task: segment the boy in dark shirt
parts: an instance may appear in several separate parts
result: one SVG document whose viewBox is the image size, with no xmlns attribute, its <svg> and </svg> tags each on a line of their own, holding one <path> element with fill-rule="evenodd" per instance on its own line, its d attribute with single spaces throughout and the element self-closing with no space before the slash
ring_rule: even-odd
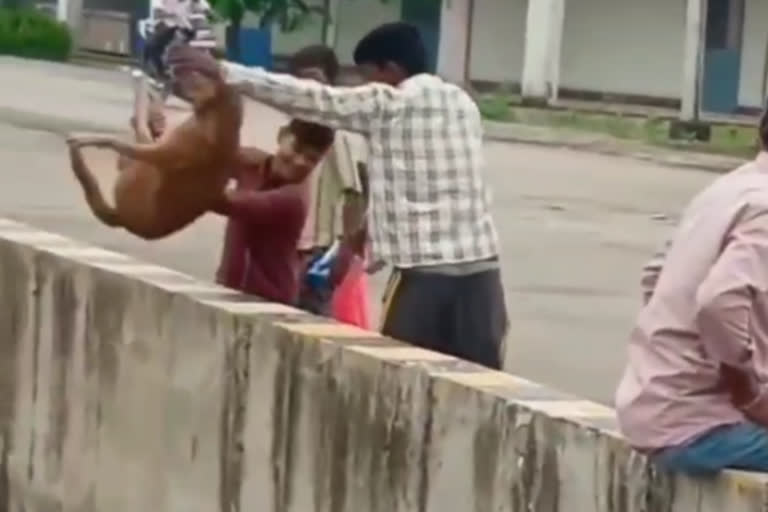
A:
<svg viewBox="0 0 768 512">
<path fill-rule="evenodd" d="M 304 181 L 322 159 L 334 140 L 334 132 L 325 126 L 294 120 L 279 131 L 277 152 L 273 155 L 253 149 L 242 150 L 241 163 L 235 178 L 236 186 L 225 190 L 215 212 L 228 217 L 224 246 L 217 276 L 217 283 L 269 300 L 292 305 L 297 303 L 299 291 L 299 255 L 296 247 L 306 219 L 308 197 Z"/>
</svg>

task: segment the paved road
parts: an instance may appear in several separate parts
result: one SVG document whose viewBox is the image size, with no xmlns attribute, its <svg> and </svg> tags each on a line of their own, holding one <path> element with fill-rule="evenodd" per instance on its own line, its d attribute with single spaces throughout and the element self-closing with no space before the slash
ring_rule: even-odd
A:
<svg viewBox="0 0 768 512">
<path fill-rule="evenodd" d="M 503 244 L 503 272 L 512 324 L 507 356 L 507 370 L 600 401 L 609 402 L 622 365 L 626 335 L 638 304 L 638 270 L 669 229 L 671 221 L 653 220 L 660 213 L 673 219 L 693 193 L 713 178 L 712 174 L 688 170 L 663 168 L 633 160 L 537 147 L 491 143 L 487 144 L 488 178 L 495 195 L 495 213 Z M 90 128 L 119 129 L 129 113 L 130 94 L 125 73 L 0 59 L 0 170 L 0 214 L 170 266 L 207 279 L 213 272 L 221 239 L 221 222 L 209 216 L 180 234 L 160 242 L 145 243 L 124 234 L 102 228 L 89 214 L 69 172 L 61 136 L 51 132 Z M 278 116 L 256 106 L 251 113 L 266 126 L 253 137 L 261 144 L 269 145 Z M 375 281 L 375 292 L 381 289 L 381 276 Z M 110 175 L 109 158 L 104 167 L 104 175 Z"/>
</svg>

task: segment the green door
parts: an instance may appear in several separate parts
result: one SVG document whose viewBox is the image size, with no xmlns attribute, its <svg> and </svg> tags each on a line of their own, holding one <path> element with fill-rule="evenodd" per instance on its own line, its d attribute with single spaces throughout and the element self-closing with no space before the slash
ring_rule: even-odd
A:
<svg viewBox="0 0 768 512">
<path fill-rule="evenodd" d="M 440 30 L 440 20 L 442 4 L 442 0 L 402 0 L 401 5 L 401 16 L 402 20 L 415 25 L 421 33 L 424 40 L 428 58 L 428 67 L 429 71 L 434 73 L 436 69 L 439 44 Z"/>
<path fill-rule="evenodd" d="M 709 0 L 706 21 L 706 46 L 704 58 L 703 79 L 701 107 L 703 111 L 728 114 L 735 112 L 738 108 L 744 16 L 745 0 Z"/>
</svg>

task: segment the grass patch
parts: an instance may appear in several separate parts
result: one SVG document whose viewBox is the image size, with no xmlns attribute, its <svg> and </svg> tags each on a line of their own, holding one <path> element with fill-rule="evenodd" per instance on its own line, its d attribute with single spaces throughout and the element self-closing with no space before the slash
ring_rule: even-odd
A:
<svg viewBox="0 0 768 512">
<path fill-rule="evenodd" d="M 508 95 L 498 94 L 482 97 L 478 103 L 482 115 L 488 120 L 518 123 L 606 135 L 624 140 L 640 142 L 656 146 L 684 150 L 689 150 L 743 157 L 752 157 L 756 150 L 756 132 L 754 127 L 737 125 L 713 125 L 711 141 L 705 142 L 690 140 L 674 140 L 669 138 L 669 120 L 665 119 L 624 115 L 617 113 L 590 113 L 567 110 L 560 110 L 525 107 L 516 103 L 514 98 Z"/>
<path fill-rule="evenodd" d="M 31 8 L 0 7 L 0 55 L 11 55 L 20 57 L 59 61 L 67 60 L 72 49 L 72 38 L 68 27 L 45 13 Z"/>
</svg>

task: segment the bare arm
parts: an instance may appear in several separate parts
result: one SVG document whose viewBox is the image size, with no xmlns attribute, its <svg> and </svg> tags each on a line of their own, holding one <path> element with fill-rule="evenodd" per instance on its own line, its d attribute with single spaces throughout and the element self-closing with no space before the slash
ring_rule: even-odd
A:
<svg viewBox="0 0 768 512">
<path fill-rule="evenodd" d="M 151 131 L 149 126 L 150 120 L 150 103 L 148 85 L 148 77 L 142 72 L 136 70 L 133 74 L 134 86 L 134 112 L 131 122 L 134 132 L 136 142 L 141 143 L 147 143 L 152 141 Z"/>
<path fill-rule="evenodd" d="M 350 136 L 350 134 L 337 131 L 335 141 L 329 154 L 332 159 L 337 176 L 344 190 L 352 191 L 360 193 L 362 188 L 357 167 L 358 163 Z"/>
</svg>

